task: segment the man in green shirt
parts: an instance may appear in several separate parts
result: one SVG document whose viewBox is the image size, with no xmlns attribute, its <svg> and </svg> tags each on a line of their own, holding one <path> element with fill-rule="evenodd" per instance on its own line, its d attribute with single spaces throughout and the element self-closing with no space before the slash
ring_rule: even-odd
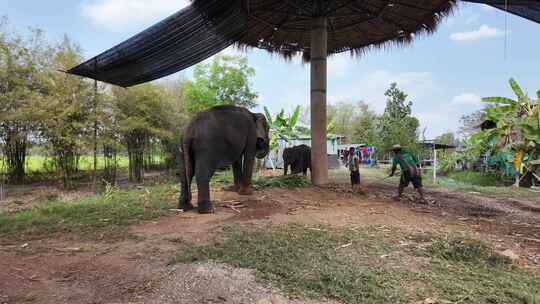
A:
<svg viewBox="0 0 540 304">
<path fill-rule="evenodd" d="M 408 150 L 403 148 L 399 145 L 394 145 L 392 149 L 394 153 L 393 163 L 392 170 L 390 176 L 393 176 L 399 164 L 401 172 L 401 177 L 398 189 L 398 195 L 395 200 L 400 200 L 403 193 L 405 187 L 412 183 L 414 187 L 418 192 L 422 201 L 424 197 L 422 182 L 422 178 L 419 169 L 418 161 L 414 154 Z"/>
</svg>

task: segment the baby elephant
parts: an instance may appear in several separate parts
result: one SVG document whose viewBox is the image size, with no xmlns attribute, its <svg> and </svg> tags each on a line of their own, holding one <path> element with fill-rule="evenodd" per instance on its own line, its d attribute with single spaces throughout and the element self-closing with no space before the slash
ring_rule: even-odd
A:
<svg viewBox="0 0 540 304">
<path fill-rule="evenodd" d="M 301 172 L 306 176 L 308 168 L 311 173 L 311 148 L 306 145 L 300 145 L 291 148 L 287 148 L 283 150 L 284 170 L 284 175 L 287 175 L 288 167 L 291 166 L 291 174 L 297 174 Z"/>
</svg>

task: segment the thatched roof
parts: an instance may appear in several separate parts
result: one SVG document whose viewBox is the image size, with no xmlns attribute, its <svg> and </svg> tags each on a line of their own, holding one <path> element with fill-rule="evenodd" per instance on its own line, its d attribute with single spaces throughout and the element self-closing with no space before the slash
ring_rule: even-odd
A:
<svg viewBox="0 0 540 304">
<path fill-rule="evenodd" d="M 302 55 L 308 61 L 310 52 L 312 20 L 318 16 L 326 16 L 328 20 L 328 54 L 335 54 L 349 51 L 358 54 L 368 49 L 385 45 L 400 45 L 412 42 L 415 35 L 434 32 L 438 23 L 449 13 L 456 4 L 456 0 L 402 0 L 398 1 L 378 0 L 357 1 L 345 0 L 321 1 L 319 6 L 316 1 L 251 0 L 247 1 L 229 0 L 222 0 L 231 6 L 240 5 L 246 14 L 247 22 L 246 33 L 238 40 L 237 45 L 259 48 L 288 57 L 295 55 Z M 197 7 L 205 5 L 208 0 L 194 0 L 193 5 Z"/>
<path fill-rule="evenodd" d="M 270 0 L 193 0 L 191 5 L 161 22 L 117 46 L 68 71 L 73 74 L 83 76 L 126 87 L 157 79 L 182 70 L 207 58 L 234 44 L 241 47 L 254 47 L 264 49 L 288 58 L 295 55 L 303 55 L 304 59 L 309 60 L 311 21 L 315 16 L 328 16 L 328 54 L 347 52 L 357 55 L 374 48 L 403 45 L 412 42 L 416 35 L 434 32 L 438 23 L 455 8 L 456 0 Z M 531 16 L 539 5 L 540 0 L 507 0 L 511 3 L 529 3 Z M 475 2 L 493 3 L 496 7 L 502 0 L 480 0 Z"/>
</svg>

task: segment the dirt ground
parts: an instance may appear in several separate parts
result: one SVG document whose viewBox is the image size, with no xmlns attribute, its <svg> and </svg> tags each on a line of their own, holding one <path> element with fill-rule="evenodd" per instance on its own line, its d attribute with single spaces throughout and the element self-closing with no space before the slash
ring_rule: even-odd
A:
<svg viewBox="0 0 540 304">
<path fill-rule="evenodd" d="M 471 193 L 458 193 L 443 189 L 426 189 L 430 202 L 421 204 L 414 199 L 412 190 L 408 188 L 405 200 L 396 203 L 391 198 L 395 190 L 393 184 L 381 183 L 371 184 L 366 195 L 351 193 L 345 179 L 336 179 L 334 183 L 322 188 L 312 187 L 297 189 L 269 189 L 258 191 L 251 197 L 241 197 L 234 193 L 214 189 L 212 195 L 217 207 L 214 215 L 199 215 L 195 213 L 181 213 L 130 227 L 136 238 L 116 243 L 76 242 L 56 239 L 27 242 L 23 244 L 0 242 L 0 303 L 247 303 L 311 303 L 303 300 L 290 300 L 278 290 L 255 281 L 252 271 L 244 269 L 232 269 L 227 266 L 213 263 L 168 266 L 168 262 L 175 253 L 179 242 L 205 243 L 220 232 L 221 227 L 228 224 L 273 225 L 293 223 L 312 225 L 322 224 L 340 227 L 387 226 L 413 232 L 456 233 L 464 232 L 493 243 L 498 250 L 510 250 L 519 256 L 518 264 L 523 267 L 540 268 L 540 202 L 487 198 Z M 333 303 L 328 300 L 319 303 Z"/>
</svg>

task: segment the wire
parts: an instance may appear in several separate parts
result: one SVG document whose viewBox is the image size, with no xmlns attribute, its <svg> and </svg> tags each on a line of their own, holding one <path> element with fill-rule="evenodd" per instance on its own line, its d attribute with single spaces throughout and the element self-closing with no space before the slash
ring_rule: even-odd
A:
<svg viewBox="0 0 540 304">
<path fill-rule="evenodd" d="M 504 59 L 506 62 L 508 50 L 508 0 L 505 0 L 505 30 L 504 49 Z"/>
</svg>

